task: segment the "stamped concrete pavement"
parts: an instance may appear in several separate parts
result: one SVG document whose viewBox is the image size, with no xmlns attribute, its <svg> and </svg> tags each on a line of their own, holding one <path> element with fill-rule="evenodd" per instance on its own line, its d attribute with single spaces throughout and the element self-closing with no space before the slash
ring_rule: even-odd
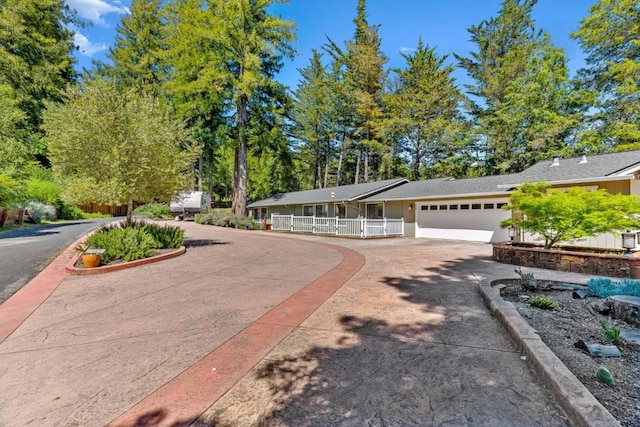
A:
<svg viewBox="0 0 640 427">
<path fill-rule="evenodd" d="M 480 299 L 476 283 L 486 277 L 514 277 L 513 268 L 491 262 L 489 244 L 408 239 L 348 240 L 229 230 L 184 223 L 191 246 L 184 256 L 164 262 L 98 276 L 69 276 L 13 334 L 0 344 L 0 425 L 159 425 L 294 425 L 569 425 L 568 420 L 546 388 L 539 381 Z M 367 261 L 361 269 L 358 254 L 363 254 Z M 330 275 L 342 269 L 342 276 Z"/>
</svg>

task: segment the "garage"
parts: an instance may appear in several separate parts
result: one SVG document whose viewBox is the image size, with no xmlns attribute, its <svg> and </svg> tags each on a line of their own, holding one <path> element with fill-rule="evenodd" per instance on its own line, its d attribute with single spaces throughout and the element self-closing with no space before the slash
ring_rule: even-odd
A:
<svg viewBox="0 0 640 427">
<path fill-rule="evenodd" d="M 508 198 L 496 198 L 492 199 L 469 199 L 425 201 L 416 203 L 416 228 L 415 237 L 488 242 L 495 242 L 508 240 L 508 230 L 500 228 L 500 222 L 511 217 L 511 212 L 501 208 L 507 204 Z"/>
</svg>

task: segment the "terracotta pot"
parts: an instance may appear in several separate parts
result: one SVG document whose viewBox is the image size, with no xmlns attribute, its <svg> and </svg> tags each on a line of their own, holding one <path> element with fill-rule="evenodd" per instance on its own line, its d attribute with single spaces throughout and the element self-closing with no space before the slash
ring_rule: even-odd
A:
<svg viewBox="0 0 640 427">
<path fill-rule="evenodd" d="M 82 262 L 85 268 L 92 268 L 97 267 L 100 263 L 100 254 L 86 254 L 86 253 L 81 256 L 82 258 Z"/>
</svg>

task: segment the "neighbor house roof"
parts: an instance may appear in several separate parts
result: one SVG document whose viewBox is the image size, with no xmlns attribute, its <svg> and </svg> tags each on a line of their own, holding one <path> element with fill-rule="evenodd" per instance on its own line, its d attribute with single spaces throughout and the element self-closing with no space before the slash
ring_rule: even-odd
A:
<svg viewBox="0 0 640 427">
<path fill-rule="evenodd" d="M 335 202 L 344 202 L 356 200 L 399 186 L 409 181 L 405 178 L 387 180 L 367 183 L 349 185 L 289 193 L 277 194 L 267 199 L 254 202 L 248 205 L 249 208 L 272 206 L 294 205 Z"/>
<path fill-rule="evenodd" d="M 509 190 L 522 183 L 544 181 L 552 183 L 558 183 L 585 180 L 610 179 L 620 176 L 633 176 L 632 172 L 636 169 L 640 169 L 640 150 L 589 156 L 583 156 L 565 159 L 554 159 L 540 162 L 533 166 L 519 173 L 513 174 L 461 179 L 445 178 L 411 182 L 402 186 L 379 193 L 362 201 L 377 202 L 393 200 L 405 200 L 429 198 L 498 194 L 507 194 Z"/>
</svg>

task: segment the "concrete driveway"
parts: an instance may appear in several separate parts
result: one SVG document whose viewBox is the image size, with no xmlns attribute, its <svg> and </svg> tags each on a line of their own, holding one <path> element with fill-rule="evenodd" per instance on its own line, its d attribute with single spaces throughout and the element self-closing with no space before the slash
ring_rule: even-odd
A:
<svg viewBox="0 0 640 427">
<path fill-rule="evenodd" d="M 479 297 L 477 280 L 487 277 L 514 277 L 513 268 L 489 261 L 491 246 L 483 244 L 405 239 L 363 241 L 244 232 L 184 223 L 190 246 L 185 255 L 168 261 L 104 275 L 67 277 L 51 295 L 22 325 L 0 344 L 0 425 L 81 425 L 248 425 L 569 425 L 566 416 L 525 363 Z"/>
</svg>

